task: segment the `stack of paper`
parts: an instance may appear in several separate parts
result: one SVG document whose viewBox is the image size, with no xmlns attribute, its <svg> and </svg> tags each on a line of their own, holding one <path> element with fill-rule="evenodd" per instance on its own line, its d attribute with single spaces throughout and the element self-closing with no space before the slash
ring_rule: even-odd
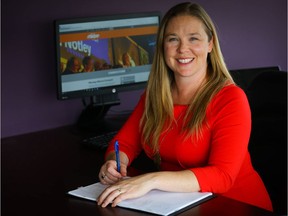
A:
<svg viewBox="0 0 288 216">
<path fill-rule="evenodd" d="M 152 190 L 145 195 L 141 197 L 134 199 L 125 200 L 119 203 L 118 206 L 121 207 L 138 210 L 160 215 L 169 215 L 174 213 L 194 204 L 198 203 L 199 201 L 203 201 L 209 198 L 212 198 L 212 193 L 208 192 L 196 192 L 186 193 L 166 192 L 158 190 Z M 107 186 L 102 184 L 99 182 L 94 184 L 79 188 L 75 190 L 69 191 L 68 194 L 90 200 L 95 201 L 97 198 Z"/>
</svg>

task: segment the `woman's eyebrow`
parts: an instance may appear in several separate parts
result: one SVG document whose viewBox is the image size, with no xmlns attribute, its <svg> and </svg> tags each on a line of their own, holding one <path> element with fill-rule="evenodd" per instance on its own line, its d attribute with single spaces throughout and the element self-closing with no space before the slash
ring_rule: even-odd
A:
<svg viewBox="0 0 288 216">
<path fill-rule="evenodd" d="M 201 36 L 201 34 L 197 32 L 193 33 L 188 34 L 192 36 L 198 36 L 196 35 Z"/>
<path fill-rule="evenodd" d="M 164 38 L 171 37 L 175 37 L 179 36 L 175 33 L 168 33 L 164 35 Z M 187 34 L 189 37 L 196 36 L 201 37 L 202 35 L 200 33 L 196 32 Z"/>
<path fill-rule="evenodd" d="M 177 36 L 177 34 L 173 33 L 167 33 L 163 36 L 165 37 L 170 36 Z"/>
</svg>

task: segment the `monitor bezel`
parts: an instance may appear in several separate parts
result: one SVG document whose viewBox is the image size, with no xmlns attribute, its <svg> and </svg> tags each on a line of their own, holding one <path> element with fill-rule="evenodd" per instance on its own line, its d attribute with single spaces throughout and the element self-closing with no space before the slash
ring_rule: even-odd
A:
<svg viewBox="0 0 288 216">
<path fill-rule="evenodd" d="M 119 85 L 113 86 L 102 87 L 97 89 L 76 91 L 66 93 L 62 91 L 62 76 L 60 69 L 61 65 L 60 60 L 61 55 L 60 54 L 60 47 L 59 45 L 60 41 L 59 36 L 60 38 L 59 26 L 63 24 L 82 23 L 89 22 L 110 20 L 127 19 L 150 17 L 158 17 L 158 25 L 160 25 L 161 19 L 161 13 L 158 11 L 152 11 L 154 12 L 133 13 L 106 15 L 90 17 L 85 17 L 65 19 L 54 20 L 55 34 L 56 58 L 57 90 L 57 100 L 65 100 L 70 99 L 90 97 L 111 94 L 117 94 L 121 92 L 138 90 L 140 89 L 144 89 L 147 83 L 147 81 Z M 151 62 L 150 66 L 153 64 Z"/>
</svg>

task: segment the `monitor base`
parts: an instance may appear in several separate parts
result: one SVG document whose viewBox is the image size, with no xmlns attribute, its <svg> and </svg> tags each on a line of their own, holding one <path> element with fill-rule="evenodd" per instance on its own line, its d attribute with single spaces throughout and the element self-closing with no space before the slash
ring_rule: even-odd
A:
<svg viewBox="0 0 288 216">
<path fill-rule="evenodd" d="M 104 129 L 105 131 L 105 117 L 111 106 L 119 105 L 120 103 L 120 99 L 119 101 L 118 96 L 114 97 L 113 100 L 109 101 L 105 101 L 105 103 L 97 103 L 97 101 L 94 96 L 93 96 L 89 105 L 87 105 L 80 115 L 78 120 L 77 123 L 77 128 L 82 131 L 89 132 L 95 132 Z"/>
</svg>

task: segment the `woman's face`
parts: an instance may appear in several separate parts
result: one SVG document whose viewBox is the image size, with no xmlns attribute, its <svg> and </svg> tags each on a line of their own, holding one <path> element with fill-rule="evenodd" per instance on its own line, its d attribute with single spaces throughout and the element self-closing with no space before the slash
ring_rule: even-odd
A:
<svg viewBox="0 0 288 216">
<path fill-rule="evenodd" d="M 94 63 L 93 59 L 89 59 L 88 63 L 86 63 L 88 64 L 84 66 L 84 70 L 87 72 L 89 72 L 93 71 L 94 67 Z"/>
<path fill-rule="evenodd" d="M 80 67 L 80 63 L 78 59 L 74 59 L 74 60 L 71 70 L 74 72 L 79 72 Z"/>
<path fill-rule="evenodd" d="M 209 52 L 211 52 L 213 45 L 213 40 L 207 41 L 209 40 L 202 23 L 198 18 L 187 15 L 180 15 L 182 16 L 177 16 L 171 19 L 167 25 L 164 35 L 164 54 L 166 63 L 169 67 L 174 73 L 175 77 L 179 76 L 182 77 L 200 76 L 201 77 L 205 76 L 207 68 L 207 56 Z"/>
</svg>

